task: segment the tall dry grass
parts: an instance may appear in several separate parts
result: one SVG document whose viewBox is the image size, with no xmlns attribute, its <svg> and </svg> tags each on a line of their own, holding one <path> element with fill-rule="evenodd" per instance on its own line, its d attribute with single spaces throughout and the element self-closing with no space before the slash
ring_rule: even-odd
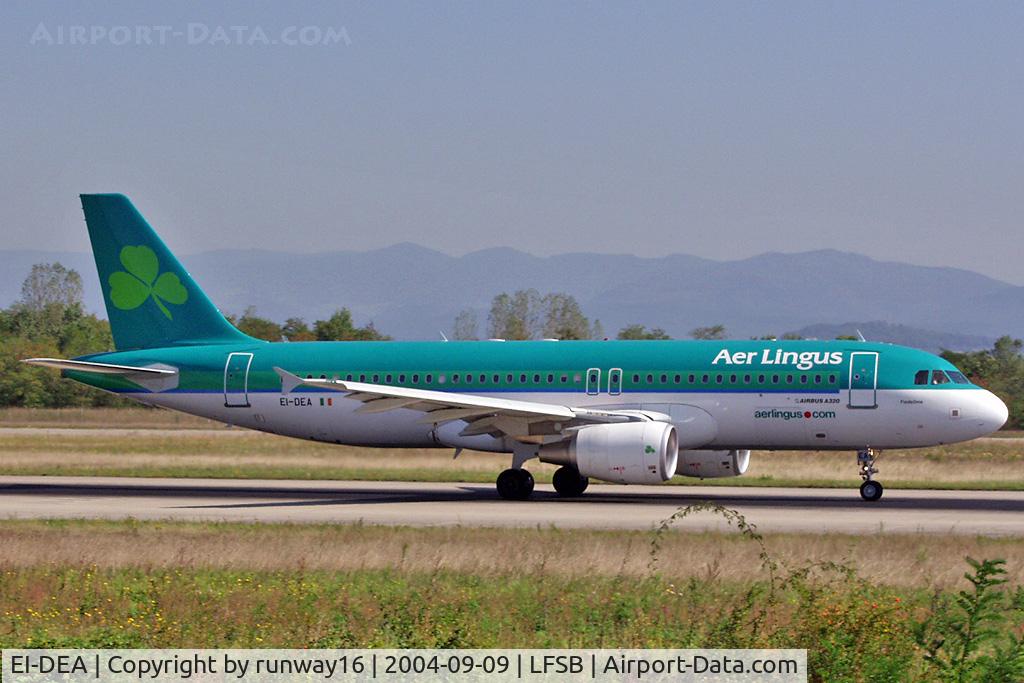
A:
<svg viewBox="0 0 1024 683">
<path fill-rule="evenodd" d="M 52 566 L 100 567 L 105 569 L 208 568 L 254 571 L 319 570 L 346 571 L 387 569 L 414 572 L 452 571 L 480 575 L 588 577 L 593 576 L 644 576 L 650 573 L 652 533 L 636 531 L 564 531 L 555 529 L 391 528 L 356 525 L 334 526 L 66 521 L 1 521 L 0 526 L 0 569 Z M 1006 558 L 1013 582 L 1024 580 L 1024 539 L 989 539 L 958 536 L 908 535 L 852 536 L 809 534 L 770 534 L 765 542 L 780 563 L 793 567 L 826 562 L 848 562 L 865 580 L 887 586 L 949 589 L 961 581 L 965 556 Z M 692 577 L 744 582 L 763 576 L 758 546 L 728 532 L 673 532 L 663 535 L 658 552 L 658 572 L 677 581 Z"/>
</svg>

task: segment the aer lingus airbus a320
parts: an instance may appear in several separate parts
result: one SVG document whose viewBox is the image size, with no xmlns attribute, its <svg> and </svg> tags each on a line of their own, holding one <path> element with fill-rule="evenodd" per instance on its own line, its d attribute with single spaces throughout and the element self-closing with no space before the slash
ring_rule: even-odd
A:
<svg viewBox="0 0 1024 683">
<path fill-rule="evenodd" d="M 678 475 L 704 478 L 741 476 L 748 468 L 751 450 L 856 450 L 864 500 L 879 500 L 883 490 L 876 478 L 875 456 L 880 449 L 930 446 L 968 440 L 999 430 L 1007 418 L 1007 408 L 997 396 L 973 384 L 951 364 L 936 355 L 894 345 L 852 341 L 695 341 L 263 342 L 237 331 L 223 316 L 123 194 L 91 194 L 81 198 L 116 350 L 70 360 L 37 358 L 24 362 L 61 369 L 65 377 L 147 403 L 266 432 L 330 443 L 385 447 L 445 447 L 511 453 L 511 467 L 497 476 L 498 493 L 508 499 L 526 499 L 534 489 L 533 476 L 522 466 L 534 458 L 559 465 L 553 487 L 562 496 L 582 495 L 590 478 L 629 484 L 658 484 Z"/>
</svg>

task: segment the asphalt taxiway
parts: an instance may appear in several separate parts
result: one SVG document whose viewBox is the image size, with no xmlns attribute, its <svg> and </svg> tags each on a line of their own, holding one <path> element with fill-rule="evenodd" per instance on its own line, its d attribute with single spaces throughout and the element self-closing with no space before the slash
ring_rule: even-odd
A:
<svg viewBox="0 0 1024 683">
<path fill-rule="evenodd" d="M 708 501 L 740 512 L 762 531 L 870 534 L 883 533 L 961 534 L 995 536 L 1024 536 L 1024 492 L 982 491 L 887 490 L 884 499 L 876 503 L 862 502 L 856 489 L 832 489 L 674 486 L 652 487 L 595 485 L 577 499 L 560 499 L 549 486 L 539 484 L 531 501 L 514 502 L 499 500 L 492 485 L 469 483 L 427 483 L 342 481 L 248 480 L 22 476 L 1 476 L 0 481 L 0 518 L 72 518 L 311 523 L 354 523 L 420 526 L 550 527 L 569 528 L 650 529 L 682 507 Z M 678 529 L 728 529 L 723 517 L 702 512 L 674 523 Z"/>
</svg>

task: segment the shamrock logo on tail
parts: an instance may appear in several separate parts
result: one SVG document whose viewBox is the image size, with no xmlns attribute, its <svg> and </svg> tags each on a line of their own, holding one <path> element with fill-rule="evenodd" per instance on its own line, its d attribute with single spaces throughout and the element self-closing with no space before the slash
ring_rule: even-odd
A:
<svg viewBox="0 0 1024 683">
<path fill-rule="evenodd" d="M 138 246 L 125 246 L 120 253 L 120 261 L 126 270 L 112 273 L 109 278 L 111 300 L 119 310 L 134 310 L 151 298 L 161 311 L 170 321 L 174 318 L 165 304 L 182 305 L 188 300 L 188 292 L 176 274 L 169 272 L 161 273 L 158 258 L 152 249 L 143 245 Z"/>
<path fill-rule="evenodd" d="M 647 454 L 652 454 L 656 452 L 654 448 L 650 445 L 646 445 L 644 451 Z"/>
</svg>

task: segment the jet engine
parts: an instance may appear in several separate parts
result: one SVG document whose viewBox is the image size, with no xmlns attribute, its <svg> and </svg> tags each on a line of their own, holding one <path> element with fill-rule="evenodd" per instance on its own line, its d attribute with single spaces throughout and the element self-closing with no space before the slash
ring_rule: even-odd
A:
<svg viewBox="0 0 1024 683">
<path fill-rule="evenodd" d="M 747 471 L 750 460 L 750 450 L 735 450 L 682 450 L 679 454 L 680 465 L 678 474 L 689 477 L 708 478 L 718 478 L 739 476 Z"/>
<path fill-rule="evenodd" d="M 584 476 L 612 482 L 630 484 L 656 484 L 669 480 L 675 473 L 679 454 L 677 432 L 672 424 L 658 420 L 589 426 L 579 429 L 570 440 L 540 447 L 539 459 L 544 462 L 574 467 Z"/>
</svg>

